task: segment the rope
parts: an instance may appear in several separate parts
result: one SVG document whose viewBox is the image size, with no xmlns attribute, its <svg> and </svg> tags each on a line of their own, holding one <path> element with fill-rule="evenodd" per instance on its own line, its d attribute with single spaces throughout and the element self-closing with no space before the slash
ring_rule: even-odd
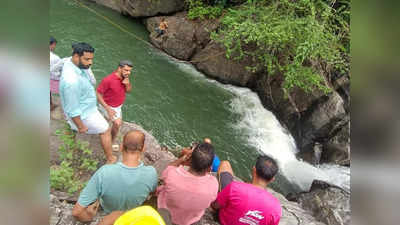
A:
<svg viewBox="0 0 400 225">
<path fill-rule="evenodd" d="M 107 17 L 99 13 L 93 9 L 86 5 L 82 3 L 78 0 L 75 0 L 76 3 L 82 7 L 85 8 L 95 14 L 109 23 L 120 30 L 125 33 L 150 46 L 150 47 L 154 47 L 154 46 L 145 40 L 139 37 L 133 33 L 124 28 Z M 217 57 L 225 53 L 226 52 L 220 52 L 220 53 L 203 58 L 199 60 L 195 60 L 187 61 L 179 60 L 183 62 L 193 63 L 197 63 L 209 60 L 209 59 Z"/>
<path fill-rule="evenodd" d="M 98 16 L 102 18 L 109 23 L 117 28 L 123 32 L 124 32 L 134 37 L 140 41 L 141 41 L 150 46 L 153 47 L 150 43 L 144 40 L 133 33 L 124 28 L 116 23 L 112 21 L 112 20 L 105 16 L 99 13 L 93 9 L 85 5 L 79 1 L 77 0 L 74 1 L 79 4 L 82 7 L 87 9 Z"/>
</svg>

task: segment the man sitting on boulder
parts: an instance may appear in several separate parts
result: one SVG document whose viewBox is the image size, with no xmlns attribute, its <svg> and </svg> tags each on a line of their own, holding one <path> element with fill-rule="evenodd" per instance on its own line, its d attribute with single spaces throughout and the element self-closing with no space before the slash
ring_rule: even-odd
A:
<svg viewBox="0 0 400 225">
<path fill-rule="evenodd" d="M 155 30 L 157 34 L 156 38 L 157 38 L 165 33 L 166 33 L 167 27 L 168 29 L 168 24 L 166 20 L 164 19 L 166 18 L 162 18 L 160 23 L 158 27 Z"/>
<path fill-rule="evenodd" d="M 142 154 L 145 150 L 144 141 L 145 143 L 145 135 L 139 131 L 129 131 L 124 137 L 120 148 L 122 152 L 122 161 L 114 164 L 108 164 L 103 166 L 92 176 L 87 185 L 80 194 L 78 201 L 73 208 L 72 215 L 78 220 L 82 222 L 88 222 L 92 220 L 95 215 L 99 202 L 106 214 L 118 211 L 125 211 L 136 207 L 140 205 L 144 202 L 151 192 L 155 191 L 157 186 L 158 178 L 155 168 L 151 166 L 144 166 L 140 159 Z"/>
<path fill-rule="evenodd" d="M 267 185 L 273 181 L 278 169 L 275 160 L 267 156 L 260 156 L 252 170 L 252 183 L 250 184 L 233 181 L 233 172 L 230 163 L 227 161 L 222 161 L 218 171 L 221 192 L 219 192 L 217 199 L 211 204 L 212 208 L 218 211 L 220 223 L 223 225 L 240 225 L 247 224 L 270 225 L 278 225 L 282 214 L 282 212 L 279 200 L 266 190 Z"/>
<path fill-rule="evenodd" d="M 204 213 L 205 209 L 209 207 L 211 202 L 214 201 L 217 195 L 218 187 L 218 182 L 216 178 L 209 174 L 214 156 L 214 151 L 212 145 L 208 143 L 201 143 L 196 146 L 191 154 L 186 154 L 177 160 L 171 163 L 163 172 L 161 178 L 164 184 L 157 189 L 158 199 L 158 205 L 159 211 L 168 222 L 171 218 L 173 224 L 182 225 L 190 225 L 200 220 Z M 190 168 L 187 171 L 182 165 L 191 158 Z"/>
</svg>

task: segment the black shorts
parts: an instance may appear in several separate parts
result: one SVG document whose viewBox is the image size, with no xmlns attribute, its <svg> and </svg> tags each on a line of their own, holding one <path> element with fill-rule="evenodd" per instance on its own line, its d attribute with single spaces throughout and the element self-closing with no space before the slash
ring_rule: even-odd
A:
<svg viewBox="0 0 400 225">
<path fill-rule="evenodd" d="M 223 189 L 233 181 L 233 175 L 231 173 L 227 172 L 222 172 L 221 174 L 220 172 L 219 179 L 219 186 L 220 184 L 219 191 L 221 191 Z"/>
</svg>

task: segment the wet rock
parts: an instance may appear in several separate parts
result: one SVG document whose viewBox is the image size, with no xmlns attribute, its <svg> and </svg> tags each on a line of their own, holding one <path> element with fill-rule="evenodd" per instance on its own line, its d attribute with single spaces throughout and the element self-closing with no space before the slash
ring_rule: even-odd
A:
<svg viewBox="0 0 400 225">
<path fill-rule="evenodd" d="M 313 145 L 314 141 L 327 139 L 345 124 L 349 121 L 349 116 L 346 112 L 344 108 L 344 103 L 342 99 L 338 93 L 332 92 L 327 98 L 326 100 L 316 105 L 310 110 L 309 114 L 305 116 L 299 124 L 299 128 L 300 134 L 296 134 L 299 135 L 296 139 L 300 149 L 304 149 L 308 148 Z"/>
<path fill-rule="evenodd" d="M 129 15 L 133 17 L 145 17 L 154 16 L 160 14 L 169 14 L 183 10 L 184 6 L 184 0 L 119 0 L 119 4 L 122 14 Z"/>
<path fill-rule="evenodd" d="M 333 86 L 335 90 L 339 93 L 344 101 L 344 106 L 346 111 L 349 112 L 350 110 L 350 76 L 348 74 L 340 76 L 333 80 Z"/>
<path fill-rule="evenodd" d="M 349 122 L 341 128 L 329 141 L 324 144 L 321 160 L 322 163 L 333 163 L 345 166 L 350 166 L 350 159 L 351 161 L 350 152 L 350 122 Z"/>
<path fill-rule="evenodd" d="M 95 225 L 99 223 L 101 219 L 104 215 L 101 211 L 97 214 L 92 222 L 88 223 L 82 223 L 76 220 L 72 215 L 72 209 L 74 205 L 66 202 L 67 201 L 61 201 L 57 197 L 57 196 L 50 194 L 49 211 L 50 216 L 49 223 L 51 225 L 84 225 L 82 224 L 89 225 Z"/>
<path fill-rule="evenodd" d="M 350 224 L 351 215 L 350 200 L 350 194 L 344 190 L 336 186 L 334 186 L 322 181 L 314 181 L 311 187 L 309 192 L 300 193 L 297 198 L 298 202 L 301 206 L 303 208 L 311 212 L 316 219 L 325 223 L 329 225 L 346 225 Z"/>
<path fill-rule="evenodd" d="M 325 163 L 333 163 L 344 166 L 350 166 L 350 146 L 348 145 L 337 144 L 329 142 L 324 145 L 324 148 L 322 158 L 322 162 Z"/>
<path fill-rule="evenodd" d="M 323 146 L 322 144 L 317 142 L 311 150 L 305 151 L 299 153 L 298 156 L 299 157 L 305 161 L 308 162 L 313 165 L 316 165 L 320 163 L 322 151 L 323 151 Z"/>
<path fill-rule="evenodd" d="M 197 69 L 203 72 L 209 76 L 224 83 L 228 83 L 233 84 L 240 86 L 247 86 L 255 80 L 260 71 L 252 72 L 247 69 L 247 67 L 251 67 L 256 64 L 249 58 L 245 58 L 239 61 L 234 60 L 226 58 L 225 49 L 221 45 L 214 42 L 210 42 L 207 46 L 194 55 L 191 61 L 195 63 Z"/>
</svg>

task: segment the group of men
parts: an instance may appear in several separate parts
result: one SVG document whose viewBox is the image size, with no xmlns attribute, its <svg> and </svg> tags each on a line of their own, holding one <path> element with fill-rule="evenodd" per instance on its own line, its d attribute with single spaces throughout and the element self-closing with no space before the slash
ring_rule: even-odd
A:
<svg viewBox="0 0 400 225">
<path fill-rule="evenodd" d="M 163 217 L 166 224 L 189 225 L 198 222 L 204 214 L 206 209 L 210 207 L 218 216 L 219 222 L 223 225 L 241 225 L 245 224 L 258 225 L 278 225 L 282 214 L 279 200 L 266 190 L 267 185 L 273 181 L 278 169 L 275 160 L 267 156 L 259 156 L 252 170 L 252 183 L 234 181 L 234 174 L 229 161 L 221 161 L 217 174 L 218 179 L 211 174 L 212 165 L 215 153 L 212 144 L 205 142 L 198 143 L 193 149 L 187 151 L 179 158 L 167 166 L 163 171 L 160 178 L 162 184 L 157 187 L 158 181 L 157 173 L 154 167 L 142 165 L 141 158 L 145 149 L 145 135 L 139 131 L 129 131 L 124 137 L 120 147 L 122 154 L 122 161 L 117 163 L 103 166 L 93 175 L 87 185 L 82 191 L 78 200 L 73 209 L 72 215 L 80 221 L 85 222 L 92 221 L 100 204 L 107 215 L 103 218 L 99 225 L 111 225 L 126 211 L 138 207 L 154 193 L 157 197 L 158 212 Z"/>
<path fill-rule="evenodd" d="M 86 43 L 77 43 L 72 45 L 72 56 L 61 59 L 53 52 L 57 43 L 56 38 L 50 37 L 50 92 L 51 111 L 56 107 L 53 103 L 51 93 L 59 93 L 61 101 L 62 108 L 67 121 L 71 128 L 81 133 L 94 134 L 99 134 L 108 164 L 115 163 L 117 159 L 112 153 L 112 145 L 122 124 L 122 116 L 121 109 L 125 99 L 126 93 L 130 92 L 132 88 L 129 78 L 133 65 L 129 60 L 121 60 L 118 65 L 117 69 L 103 79 L 96 89 L 96 80 L 91 69 L 93 62 L 95 49 L 90 45 Z M 110 129 L 108 122 L 100 112 L 103 111 L 106 118 L 113 123 Z"/>
<path fill-rule="evenodd" d="M 73 44 L 72 57 L 56 60 L 53 54 L 55 39 L 50 39 L 50 51 L 52 80 L 51 85 L 57 85 L 52 92 L 58 90 L 61 98 L 61 104 L 68 122 L 73 129 L 81 133 L 99 134 L 107 159 L 107 164 L 98 169 L 81 192 L 78 200 L 73 209 L 72 214 L 77 220 L 84 222 L 92 221 L 100 205 L 107 214 L 98 225 L 112 225 L 126 211 L 142 205 L 144 201 L 154 194 L 158 196 L 157 201 L 158 211 L 165 220 L 166 224 L 189 225 L 199 221 L 207 208 L 211 207 L 218 216 L 221 225 L 238 225 L 242 224 L 261 225 L 278 225 L 282 213 L 279 200 L 266 190 L 267 185 L 272 182 L 278 171 L 278 166 L 274 159 L 267 156 L 260 156 L 252 170 L 252 180 L 250 184 L 234 181 L 234 173 L 228 161 L 218 162 L 211 140 L 207 139 L 188 148 L 183 150 L 181 156 L 175 161 L 169 164 L 163 171 L 160 178 L 162 184 L 158 186 L 159 177 L 154 167 L 144 165 L 141 159 L 145 150 L 145 134 L 136 130 L 127 132 L 124 136 L 119 148 L 122 154 L 122 160 L 118 163 L 112 153 L 112 143 L 122 123 L 121 108 L 125 98 L 125 93 L 131 91 L 132 87 L 129 81 L 129 76 L 133 67 L 131 62 L 123 59 L 119 64 L 117 70 L 103 79 L 95 91 L 95 83 L 93 74 L 90 70 L 94 56 L 94 48 L 86 43 Z M 108 118 L 113 124 L 111 129 L 99 110 L 104 111 Z M 210 173 L 214 167 L 217 172 L 218 179 Z M 60 68 L 59 63 L 63 63 L 60 71 L 54 68 Z"/>
</svg>

